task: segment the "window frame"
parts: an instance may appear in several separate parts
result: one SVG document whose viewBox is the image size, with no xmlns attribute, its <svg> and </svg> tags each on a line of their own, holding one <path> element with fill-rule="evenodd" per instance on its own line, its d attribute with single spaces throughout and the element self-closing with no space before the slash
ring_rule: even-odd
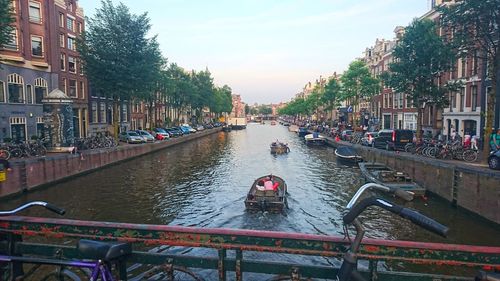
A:
<svg viewBox="0 0 500 281">
<path fill-rule="evenodd" d="M 65 53 L 61 53 L 60 62 L 61 71 L 66 71 L 66 55 Z"/>
<path fill-rule="evenodd" d="M 74 51 L 76 51 L 76 38 L 72 36 L 68 35 L 67 38 L 67 49 Z"/>
<path fill-rule="evenodd" d="M 26 103 L 26 99 L 24 85 L 25 85 L 24 80 L 24 78 L 20 75 L 16 73 L 15 73 L 8 75 L 7 87 L 8 91 L 8 101 L 6 102 L 13 104 L 24 104 Z M 18 89 L 20 89 L 21 93 L 20 97 L 21 97 L 20 102 L 11 102 L 11 97 L 12 97 L 10 89 L 10 84 L 17 85 Z M 12 78 L 12 80 L 18 80 L 16 81 L 9 81 L 10 79 L 8 78 Z"/>
<path fill-rule="evenodd" d="M 30 35 L 31 47 L 31 55 L 34 57 L 43 58 L 44 56 L 43 36 L 35 35 Z M 34 50 L 33 43 L 35 38 L 36 38 L 40 39 L 41 53 L 41 55 L 34 54 Z"/>
<path fill-rule="evenodd" d="M 68 82 L 68 96 L 72 98 L 78 98 L 78 81 L 75 79 L 69 79 Z M 73 88 L 72 86 L 72 82 L 73 80 L 75 84 Z M 72 90 L 74 87 L 74 95 L 72 94 Z"/>
<path fill-rule="evenodd" d="M 36 1 L 32 1 L 30 0 L 28 4 L 28 17 L 30 22 L 33 23 L 41 24 L 43 19 L 42 8 L 42 6 L 40 2 Z M 31 8 L 33 7 L 38 8 L 38 11 L 39 17 L 33 17 L 31 13 L 32 9 Z"/>
<path fill-rule="evenodd" d="M 7 103 L 7 98 L 6 93 L 5 82 L 1 80 L 0 81 L 0 103 Z"/>
<path fill-rule="evenodd" d="M 71 73 L 76 74 L 77 72 L 77 58 L 72 56 L 68 56 L 68 72 Z M 73 70 L 72 72 L 71 65 L 73 63 Z M 72 60 L 73 62 L 71 62 Z"/>
</svg>

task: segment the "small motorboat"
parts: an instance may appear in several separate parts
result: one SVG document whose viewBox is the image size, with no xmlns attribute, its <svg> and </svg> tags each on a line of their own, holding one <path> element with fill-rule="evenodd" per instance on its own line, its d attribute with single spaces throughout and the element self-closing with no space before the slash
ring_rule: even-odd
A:
<svg viewBox="0 0 500 281">
<path fill-rule="evenodd" d="M 340 146 L 334 152 L 339 162 L 340 163 L 344 165 L 353 166 L 357 165 L 358 163 L 363 161 L 363 158 L 359 155 L 356 152 L 353 148 L 346 146 Z"/>
<path fill-rule="evenodd" d="M 299 127 L 298 129 L 298 133 L 297 131 L 299 137 L 302 138 L 303 138 L 307 135 L 310 134 L 308 130 L 306 129 L 308 128 L 303 127 Z"/>
<path fill-rule="evenodd" d="M 372 182 L 390 187 L 397 187 L 402 189 L 413 193 L 417 196 L 422 196 L 426 194 L 426 189 L 415 183 L 412 179 L 406 172 L 393 170 L 385 165 L 380 163 L 376 163 L 360 162 L 358 164 L 360 168 L 361 172 L 367 181 Z"/>
<path fill-rule="evenodd" d="M 223 126 L 222 130 L 225 132 L 231 132 L 232 130 L 231 126 L 226 126 L 228 125 L 224 126 Z"/>
<path fill-rule="evenodd" d="M 272 175 L 266 175 L 255 180 L 250 189 L 245 200 L 245 205 L 247 210 L 252 211 L 265 211 L 277 213 L 282 212 L 287 205 L 286 194 L 287 190 L 287 186 L 284 180 L 278 176 Z M 265 185 L 272 185 L 274 189 L 266 189 Z M 267 181 L 270 181 L 271 183 L 266 184 Z"/>
<path fill-rule="evenodd" d="M 306 135 L 305 136 L 304 138 L 307 145 L 322 146 L 326 144 L 326 137 L 323 136 L 316 132 L 314 132 L 314 133 Z"/>
<path fill-rule="evenodd" d="M 271 151 L 271 154 L 282 154 L 290 152 L 290 150 L 287 144 L 278 141 L 274 141 L 276 142 L 271 143 L 270 147 Z"/>
</svg>

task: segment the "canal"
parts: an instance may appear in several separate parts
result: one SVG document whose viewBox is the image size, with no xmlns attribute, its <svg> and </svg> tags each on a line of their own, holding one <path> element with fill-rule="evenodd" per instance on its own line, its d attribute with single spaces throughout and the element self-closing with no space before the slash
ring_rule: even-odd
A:
<svg viewBox="0 0 500 281">
<path fill-rule="evenodd" d="M 332 148 L 308 148 L 296 135 L 280 125 L 249 124 L 246 130 L 219 133 L 112 166 L 0 203 L 1 209 L 7 209 L 30 200 L 44 200 L 65 208 L 67 212 L 66 218 L 87 220 L 225 228 L 269 230 L 327 235 L 342 235 L 341 214 L 345 205 L 362 183 L 359 170 L 337 164 Z M 451 230 L 448 239 L 438 237 L 378 208 L 369 209 L 362 217 L 368 233 L 365 237 L 482 245 L 500 245 L 500 228 L 476 216 L 452 207 L 447 202 L 430 195 L 428 200 L 418 199 L 408 205 L 449 226 Z M 289 208 L 284 214 L 246 213 L 244 206 L 244 198 L 255 178 L 266 174 L 275 174 L 285 179 L 289 189 Z M 290 154 L 274 156 L 270 154 L 269 144 L 276 139 L 288 143 L 291 150 Z M 40 215 L 39 210 L 29 210 L 24 215 Z"/>
</svg>

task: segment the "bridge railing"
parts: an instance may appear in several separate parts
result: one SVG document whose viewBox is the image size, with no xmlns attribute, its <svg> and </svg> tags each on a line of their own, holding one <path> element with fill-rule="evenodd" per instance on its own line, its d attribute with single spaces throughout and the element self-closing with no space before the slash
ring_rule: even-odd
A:
<svg viewBox="0 0 500 281">
<path fill-rule="evenodd" d="M 0 217 L 0 232 L 9 234 L 10 238 L 1 244 L 0 250 L 15 249 L 16 254 L 61 259 L 77 259 L 79 255 L 73 243 L 67 242 L 80 239 L 115 240 L 133 243 L 134 252 L 125 260 L 128 268 L 120 270 L 120 279 L 125 280 L 148 280 L 146 276 L 157 276 L 162 273 L 167 280 L 178 271 L 194 276 L 193 280 L 203 280 L 208 278 L 206 274 L 199 275 L 197 271 L 210 270 L 217 272 L 215 279 L 222 280 L 246 280 L 246 274 L 265 274 L 273 280 L 304 280 L 300 278 L 334 279 L 341 256 L 347 249 L 350 242 L 342 237 L 319 235 L 248 230 L 225 229 L 101 222 L 45 218 L 23 217 Z M 476 270 L 483 267 L 500 269 L 500 247 L 491 247 L 364 239 L 360 252 L 361 264 L 367 265 L 361 269 L 367 277 L 376 277 L 380 280 L 469 280 Z M 301 261 L 303 256 L 319 256 L 323 262 L 308 264 Z M 258 257 L 267 253 L 276 253 L 265 258 Z M 382 269 L 389 267 L 395 268 L 392 270 Z"/>
</svg>

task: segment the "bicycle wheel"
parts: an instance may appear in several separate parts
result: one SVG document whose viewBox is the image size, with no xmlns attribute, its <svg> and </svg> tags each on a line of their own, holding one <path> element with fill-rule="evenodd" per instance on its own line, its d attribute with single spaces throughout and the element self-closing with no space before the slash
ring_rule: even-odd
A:
<svg viewBox="0 0 500 281">
<path fill-rule="evenodd" d="M 475 162 L 477 159 L 478 155 L 477 151 L 470 149 L 469 150 L 465 150 L 463 153 L 463 159 L 468 162 Z"/>
<path fill-rule="evenodd" d="M 11 157 L 17 158 L 22 157 L 23 153 L 21 149 L 17 148 L 13 148 L 15 149 L 10 150 L 10 153 Z"/>
<path fill-rule="evenodd" d="M 68 269 L 65 268 L 61 270 L 57 270 L 52 272 L 43 277 L 40 281 L 83 281 L 88 279 L 81 279 L 77 274 L 72 271 Z"/>
<path fill-rule="evenodd" d="M 0 159 L 8 160 L 9 159 L 11 155 L 9 151 L 5 149 L 0 149 Z"/>
</svg>

